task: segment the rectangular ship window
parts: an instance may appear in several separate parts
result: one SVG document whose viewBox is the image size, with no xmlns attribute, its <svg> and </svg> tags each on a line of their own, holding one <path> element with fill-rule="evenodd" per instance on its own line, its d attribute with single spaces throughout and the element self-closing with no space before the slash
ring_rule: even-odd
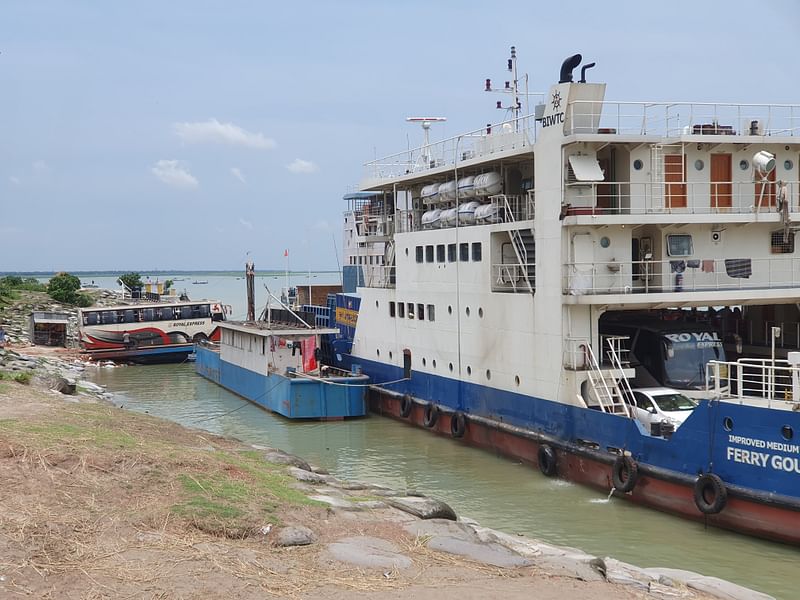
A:
<svg viewBox="0 0 800 600">
<path fill-rule="evenodd" d="M 667 236 L 667 250 L 669 256 L 691 256 L 693 252 L 692 236 L 689 234 L 672 234 Z"/>
<path fill-rule="evenodd" d="M 792 230 L 784 237 L 784 232 L 783 229 L 771 232 L 770 247 L 770 252 L 773 254 L 793 253 L 795 248 L 795 234 Z"/>
<path fill-rule="evenodd" d="M 409 302 L 407 305 L 407 310 L 409 320 L 410 319 L 414 319 L 414 303 Z"/>
<path fill-rule="evenodd" d="M 397 303 L 398 317 L 400 318 L 404 318 L 405 316 L 405 305 L 402 301 Z"/>
<path fill-rule="evenodd" d="M 389 311 L 390 317 L 394 318 L 396 314 L 396 310 L 395 303 L 394 301 L 390 301 L 389 304 Z"/>
<path fill-rule="evenodd" d="M 469 243 L 459 243 L 459 260 L 463 262 L 469 261 Z"/>
<path fill-rule="evenodd" d="M 435 312 L 434 305 L 432 304 L 428 304 L 427 307 L 428 320 L 430 321 L 434 321 L 435 319 Z"/>
<path fill-rule="evenodd" d="M 424 304 L 419 303 L 418 305 L 417 303 L 417 318 L 420 320 L 424 320 Z"/>
<path fill-rule="evenodd" d="M 425 254 L 426 262 L 431 264 L 434 260 L 434 249 L 433 245 L 429 245 L 425 247 Z"/>
<path fill-rule="evenodd" d="M 448 258 L 448 262 L 456 262 L 457 258 L 456 249 L 456 244 L 454 243 L 450 243 L 452 244 L 448 244 L 447 248 Z"/>
<path fill-rule="evenodd" d="M 440 244 L 436 246 L 437 254 L 437 262 L 442 263 L 446 262 L 445 261 L 445 246 L 444 244 Z"/>
<path fill-rule="evenodd" d="M 472 261 L 476 262 L 480 262 L 482 259 L 482 246 L 481 242 L 473 242 L 472 245 Z"/>
<path fill-rule="evenodd" d="M 418 263 L 422 263 L 423 261 L 423 247 L 421 246 L 416 246 L 416 262 Z"/>
</svg>

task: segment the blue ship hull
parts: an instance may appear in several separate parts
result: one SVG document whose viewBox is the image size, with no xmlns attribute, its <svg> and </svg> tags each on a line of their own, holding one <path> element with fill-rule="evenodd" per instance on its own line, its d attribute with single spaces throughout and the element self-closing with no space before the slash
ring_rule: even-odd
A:
<svg viewBox="0 0 800 600">
<path fill-rule="evenodd" d="M 800 543 L 800 439 L 787 439 L 786 432 L 800 432 L 800 413 L 704 400 L 670 438 L 653 435 L 634 419 L 439 376 L 412 371 L 410 379 L 381 386 L 381 382 L 392 382 L 403 378 L 402 368 L 350 355 L 347 340 L 339 339 L 333 344 L 342 369 L 358 365 L 384 393 L 373 393 L 370 403 L 372 410 L 470 442 L 542 467 L 541 447 L 547 446 L 554 452 L 558 476 L 608 491 L 614 487 L 614 470 L 624 455 L 636 464 L 638 480 L 633 489 L 617 494 L 639 503 L 714 525 L 783 542 Z M 701 512 L 696 499 L 701 476 L 712 473 L 725 485 L 722 508 L 712 514 Z M 426 406 L 436 406 L 442 416 L 431 426 Z M 456 435 L 458 427 L 453 425 L 457 416 L 465 421 L 467 430 Z"/>
<path fill-rule="evenodd" d="M 367 413 L 366 400 L 366 390 L 370 379 L 366 376 L 328 377 L 326 381 L 288 377 L 275 373 L 263 375 L 222 360 L 219 353 L 205 347 L 197 346 L 196 372 L 208 379 L 266 409 L 292 419 L 338 419 L 363 416 Z"/>
</svg>

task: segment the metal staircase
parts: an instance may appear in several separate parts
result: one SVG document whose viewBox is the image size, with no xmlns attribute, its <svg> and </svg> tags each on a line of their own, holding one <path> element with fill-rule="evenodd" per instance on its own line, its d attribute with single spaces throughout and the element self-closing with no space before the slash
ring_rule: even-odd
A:
<svg viewBox="0 0 800 600">
<path fill-rule="evenodd" d="M 535 239 L 530 229 L 516 229 L 508 231 L 519 263 L 519 270 L 527 290 L 533 294 L 535 291 Z"/>
<path fill-rule="evenodd" d="M 591 390 L 601 410 L 608 413 L 629 417 L 633 417 L 633 413 L 626 398 L 633 398 L 630 385 L 624 373 L 623 363 L 619 354 L 619 347 L 610 341 L 606 352 L 611 362 L 611 369 L 603 369 L 590 345 L 586 345 L 589 365 L 588 379 L 591 386 Z M 621 338 L 609 338 L 609 340 L 619 339 Z"/>
</svg>

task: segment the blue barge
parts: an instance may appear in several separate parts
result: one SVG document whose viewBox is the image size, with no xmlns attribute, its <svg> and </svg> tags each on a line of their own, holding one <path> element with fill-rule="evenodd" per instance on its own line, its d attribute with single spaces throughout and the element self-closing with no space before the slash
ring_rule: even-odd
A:
<svg viewBox="0 0 800 600">
<path fill-rule="evenodd" d="M 198 344 L 196 348 L 196 372 L 202 376 L 262 407 L 291 419 L 339 419 L 364 416 L 367 410 L 366 399 L 369 377 L 361 374 L 357 366 L 350 372 L 318 364 L 318 336 L 335 333 L 336 329 L 304 328 L 283 324 L 269 325 L 265 322 L 227 322 L 221 325 L 221 340 L 219 344 Z"/>
</svg>

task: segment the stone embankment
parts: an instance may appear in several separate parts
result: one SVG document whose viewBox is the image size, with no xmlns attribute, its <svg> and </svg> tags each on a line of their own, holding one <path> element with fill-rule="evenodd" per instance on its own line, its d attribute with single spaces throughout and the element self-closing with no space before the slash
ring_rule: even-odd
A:
<svg viewBox="0 0 800 600">
<path fill-rule="evenodd" d="M 770 597 L 715 578 L 673 569 L 645 568 L 489 529 L 456 514 L 448 504 L 412 490 L 395 490 L 371 483 L 341 480 L 280 449 L 249 445 L 114 407 L 113 396 L 85 378 L 87 366 L 71 358 L 33 357 L 8 349 L 0 353 L 0 371 L 33 373 L 32 385 L 0 381 L 0 501 L 0 595 L 83 597 L 214 597 L 361 598 L 470 598 L 545 599 L 712 598 L 766 600 Z"/>
<path fill-rule="evenodd" d="M 67 346 L 75 348 L 78 346 L 78 323 L 77 319 L 78 309 L 70 305 L 65 305 L 55 301 L 45 293 L 19 290 L 19 299 L 9 306 L 0 306 L 0 322 L 6 331 L 9 342 L 13 344 L 20 344 L 24 345 L 30 343 L 30 314 L 35 311 L 68 313 L 67 340 Z M 113 290 L 89 290 L 90 294 L 94 300 L 94 306 L 98 307 L 109 306 L 119 303 L 120 299 L 119 293 Z"/>
</svg>

